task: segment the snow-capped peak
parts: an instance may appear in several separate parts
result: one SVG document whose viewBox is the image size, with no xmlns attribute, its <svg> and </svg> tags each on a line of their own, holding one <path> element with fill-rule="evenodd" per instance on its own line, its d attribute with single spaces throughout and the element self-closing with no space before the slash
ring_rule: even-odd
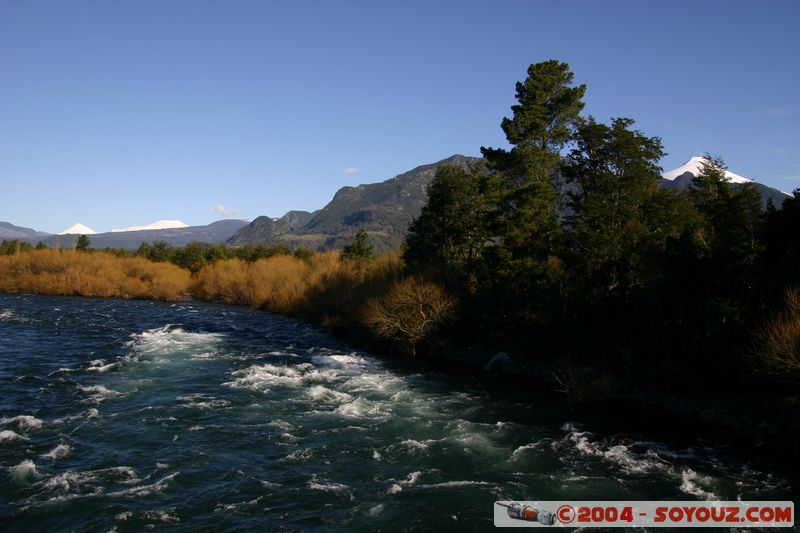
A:
<svg viewBox="0 0 800 533">
<path fill-rule="evenodd" d="M 662 177 L 668 180 L 673 180 L 687 172 L 691 173 L 695 176 L 699 175 L 702 169 L 702 165 L 706 160 L 706 158 L 701 156 L 694 156 L 683 165 L 664 173 Z M 749 179 L 726 170 L 725 175 L 732 183 L 748 183 L 753 181 Z"/>
<path fill-rule="evenodd" d="M 89 234 L 96 234 L 96 231 L 81 223 L 77 223 L 72 226 L 60 232 L 59 231 L 59 235 L 74 234 L 80 234 L 84 235 Z"/>
<path fill-rule="evenodd" d="M 112 229 L 111 232 L 121 232 L 140 231 L 182 228 L 188 227 L 188 225 L 179 220 L 160 220 L 146 225 Z"/>
</svg>

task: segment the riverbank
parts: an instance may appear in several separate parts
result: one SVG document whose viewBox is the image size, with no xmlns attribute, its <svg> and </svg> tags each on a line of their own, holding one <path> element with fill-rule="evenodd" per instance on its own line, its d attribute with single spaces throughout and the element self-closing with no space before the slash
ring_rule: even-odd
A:
<svg viewBox="0 0 800 533">
<path fill-rule="evenodd" d="M 373 260 L 347 259 L 337 252 L 309 253 L 301 256 L 282 254 L 250 261 L 235 259 L 219 260 L 206 265 L 195 273 L 166 262 L 154 262 L 138 257 L 119 257 L 110 253 L 44 249 L 0 256 L 0 292 L 97 297 L 112 297 L 174 301 L 190 299 L 242 305 L 301 318 L 336 333 L 346 333 L 362 340 L 387 346 L 390 351 L 412 355 L 424 353 L 435 341 L 440 328 L 454 319 L 457 305 L 454 299 L 439 285 L 405 273 L 399 254 L 385 254 Z"/>
<path fill-rule="evenodd" d="M 779 463 L 797 479 L 800 462 L 800 419 L 796 416 L 797 396 L 789 390 L 761 385 L 740 390 L 733 383 L 725 389 L 716 385 L 709 391 L 673 388 L 662 382 L 650 382 L 640 376 L 626 376 L 619 370 L 533 356 L 518 349 L 503 363 L 486 370 L 487 363 L 503 346 L 479 346 L 464 351 L 445 328 L 456 315 L 456 304 L 439 286 L 405 275 L 398 255 L 385 255 L 374 261 L 343 260 L 337 252 L 317 253 L 304 258 L 282 255 L 250 262 L 235 259 L 213 262 L 194 275 L 170 263 L 156 263 L 140 258 L 121 258 L 100 252 L 84 253 L 68 250 L 36 250 L 0 258 L 0 288 L 2 292 L 148 299 L 176 301 L 194 298 L 203 301 L 241 305 L 302 319 L 384 355 L 421 355 L 413 364 L 420 367 L 434 365 L 449 373 L 466 373 L 475 377 L 499 372 L 498 379 L 522 391 L 532 387 L 556 392 L 555 398 L 577 409 L 610 409 L 624 412 L 632 406 L 659 419 L 670 419 L 670 430 L 726 441 L 746 455 L 754 454 Z M 439 321 L 425 324 L 418 320 L 421 311 Z"/>
</svg>

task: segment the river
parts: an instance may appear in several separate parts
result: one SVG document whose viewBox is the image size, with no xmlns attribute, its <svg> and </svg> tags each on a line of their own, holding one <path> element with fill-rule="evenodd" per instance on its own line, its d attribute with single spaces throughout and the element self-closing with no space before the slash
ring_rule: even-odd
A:
<svg viewBox="0 0 800 533">
<path fill-rule="evenodd" d="M 791 499 L 791 485 L 779 475 L 754 466 L 706 442 L 668 442 L 631 431 L 608 431 L 594 419 L 582 419 L 548 394 L 509 392 L 499 379 L 494 384 L 374 357 L 299 321 L 244 308 L 205 304 L 0 295 L 0 523 L 12 531 L 48 530 L 136 531 L 148 528 L 179 530 L 205 529 L 299 531 L 491 530 L 494 500 L 641 499 Z"/>
</svg>

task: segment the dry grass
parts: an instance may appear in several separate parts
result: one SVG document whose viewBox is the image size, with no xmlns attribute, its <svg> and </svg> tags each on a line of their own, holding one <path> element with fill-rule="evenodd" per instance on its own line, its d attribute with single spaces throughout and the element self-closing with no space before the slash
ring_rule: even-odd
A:
<svg viewBox="0 0 800 533">
<path fill-rule="evenodd" d="M 419 343 L 427 338 L 450 317 L 456 303 L 440 286 L 414 278 L 402 278 L 402 261 L 397 254 L 386 254 L 374 261 L 345 260 L 339 252 L 314 253 L 307 261 L 290 256 L 277 256 L 249 263 L 236 260 L 220 261 L 205 267 L 196 275 L 192 293 L 200 299 L 247 305 L 283 314 L 298 316 L 333 331 L 355 333 L 381 340 L 389 340 L 403 346 L 408 353 L 415 354 Z"/>
<path fill-rule="evenodd" d="M 795 380 L 800 378 L 800 289 L 789 289 L 786 294 L 785 301 L 786 305 L 784 311 L 762 325 L 756 333 L 757 346 L 754 354 L 757 366 L 766 373 L 782 379 Z"/>
<path fill-rule="evenodd" d="M 198 272 L 194 280 L 192 291 L 196 297 L 203 300 L 246 305 L 258 308 L 264 308 L 274 312 L 292 314 L 296 309 L 304 292 L 307 288 L 307 280 L 311 271 L 309 263 L 292 256 L 274 256 L 249 263 L 236 259 L 218 261 L 204 267 Z"/>
<path fill-rule="evenodd" d="M 368 293 L 381 290 L 399 276 L 402 264 L 396 255 L 385 255 L 376 261 L 364 262 L 343 260 L 338 252 L 315 253 L 306 261 L 292 256 L 277 256 L 248 263 L 237 260 L 219 261 L 205 267 L 196 275 L 192 291 L 199 299 L 246 305 L 279 313 L 302 316 L 332 328 L 350 322 L 348 315 L 356 316 Z"/>
<path fill-rule="evenodd" d="M 111 297 L 152 299 L 169 301 L 186 299 L 190 283 L 190 273 L 170 263 L 153 263 L 145 259 L 134 257 L 119 258 L 102 252 L 83 253 L 72 250 L 57 250 L 45 249 L 0 257 L 0 292 L 87 296 L 92 297 Z"/>
</svg>

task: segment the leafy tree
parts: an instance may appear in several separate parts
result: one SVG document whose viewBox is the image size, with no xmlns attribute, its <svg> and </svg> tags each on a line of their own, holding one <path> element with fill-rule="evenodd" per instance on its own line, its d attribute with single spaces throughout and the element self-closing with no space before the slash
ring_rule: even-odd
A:
<svg viewBox="0 0 800 533">
<path fill-rule="evenodd" d="M 208 262 L 207 258 L 210 254 L 211 248 L 208 244 L 197 242 L 192 242 L 181 248 L 175 250 L 173 262 L 180 267 L 189 269 L 191 272 L 196 273 Z"/>
<path fill-rule="evenodd" d="M 404 259 L 413 269 L 433 271 L 445 276 L 449 280 L 461 283 L 467 277 L 474 274 L 483 250 L 491 240 L 489 221 L 495 207 L 496 199 L 495 188 L 490 176 L 486 175 L 485 169 L 477 166 L 469 169 L 448 165 L 438 167 L 433 181 L 428 189 L 428 202 L 423 208 L 419 216 L 410 226 L 405 244 Z"/>
<path fill-rule="evenodd" d="M 81 251 L 89 251 L 91 247 L 91 241 L 87 235 L 80 235 L 77 240 L 76 245 L 76 250 Z"/>
<path fill-rule="evenodd" d="M 175 254 L 175 249 L 164 241 L 155 241 L 152 245 L 146 242 L 142 243 L 137 250 L 137 255 L 148 259 L 155 262 L 164 262 L 173 261 Z"/>
<path fill-rule="evenodd" d="M 596 353 L 604 349 L 615 357 L 621 348 L 628 352 L 646 353 L 653 352 L 645 339 L 663 335 L 658 329 L 664 320 L 664 286 L 677 269 L 666 268 L 674 247 L 697 217 L 684 195 L 660 188 L 661 170 L 658 163 L 664 154 L 660 138 L 647 136 L 633 128 L 634 120 L 617 117 L 607 126 L 589 117 L 576 131 L 574 148 L 566 159 L 563 172 L 568 191 L 561 255 L 565 263 L 564 281 L 560 297 L 565 331 L 581 327 L 584 334 L 576 337 L 573 343 L 578 351 Z"/>
<path fill-rule="evenodd" d="M 227 247 L 223 244 L 217 244 L 210 247 L 207 254 L 207 260 L 210 262 L 214 262 L 220 260 L 224 260 L 229 258 L 229 253 Z"/>
<path fill-rule="evenodd" d="M 778 304 L 786 291 L 793 287 L 800 287 L 800 189 L 795 189 L 792 197 L 785 200 L 779 210 L 770 204 L 767 210 L 765 221 L 764 238 L 764 267 L 763 278 L 771 303 Z"/>
<path fill-rule="evenodd" d="M 751 184 L 732 185 L 726 175 L 725 162 L 720 158 L 707 155 L 702 165 L 700 174 L 692 182 L 689 189 L 689 198 L 706 220 L 699 236 L 705 255 L 713 259 L 717 265 L 735 276 L 744 269 L 752 272 L 761 247 L 760 237 L 763 221 L 763 214 L 759 194 Z"/>
<path fill-rule="evenodd" d="M 148 242 L 145 241 L 140 244 L 135 253 L 138 256 L 143 257 L 149 259 L 152 247 Z"/>
<path fill-rule="evenodd" d="M 487 306 L 507 309 L 510 315 L 493 313 L 492 317 L 501 324 L 509 321 L 538 322 L 555 307 L 553 290 L 558 284 L 560 262 L 555 252 L 560 233 L 560 210 L 557 186 L 560 178 L 561 152 L 570 141 L 572 134 L 579 123 L 586 86 L 573 86 L 574 77 L 567 64 L 552 60 L 530 65 L 526 79 L 516 85 L 517 105 L 512 106 L 512 117 L 503 119 L 501 126 L 512 149 L 481 148 L 490 170 L 494 171 L 501 186 L 496 212 L 490 232 L 498 244 L 486 250 L 484 265 L 485 278 L 481 283 Z"/>
<path fill-rule="evenodd" d="M 568 155 L 564 176 L 572 186 L 569 194 L 567 224 L 569 255 L 572 262 L 572 279 L 582 292 L 593 293 L 597 298 L 626 297 L 634 289 L 643 287 L 659 266 L 648 260 L 665 251 L 668 238 L 678 238 L 684 229 L 683 221 L 675 219 L 679 200 L 675 193 L 661 189 L 659 185 L 661 168 L 657 164 L 664 154 L 660 138 L 646 136 L 639 131 L 631 129 L 634 120 L 622 118 L 614 119 L 610 125 L 601 124 L 590 118 L 576 131 L 576 148 Z"/>
<path fill-rule="evenodd" d="M 373 245 L 369 241 L 368 231 L 361 229 L 356 234 L 353 243 L 344 247 L 343 256 L 348 259 L 371 260 L 377 256 Z"/>
<path fill-rule="evenodd" d="M 570 140 L 584 106 L 585 85 L 572 86 L 574 77 L 567 64 L 552 60 L 530 65 L 526 80 L 516 83 L 516 97 L 518 104 L 512 106 L 512 117 L 503 119 L 501 126 L 512 149 L 480 148 L 490 168 L 498 172 L 505 189 L 496 232 L 503 237 L 503 243 L 512 255 L 524 258 L 546 255 L 557 225 L 558 211 L 558 200 L 554 182 L 557 178 L 561 162 L 560 153 Z"/>
<path fill-rule="evenodd" d="M 684 326 L 679 328 L 680 338 L 687 344 L 685 352 L 695 355 L 694 364 L 718 365 L 724 359 L 727 369 L 733 368 L 734 354 L 742 355 L 742 347 L 750 343 L 751 326 L 761 314 L 759 308 L 763 299 L 757 274 L 762 254 L 763 213 L 760 198 L 756 190 L 749 184 L 732 184 L 725 174 L 726 170 L 723 159 L 707 155 L 699 175 L 693 180 L 687 195 L 700 217 L 700 222 L 690 238 L 683 241 L 680 253 L 682 260 L 675 272 L 672 286 L 676 294 L 682 294 L 685 302 L 675 314 Z"/>
<path fill-rule="evenodd" d="M 293 255 L 297 258 L 302 260 L 308 263 L 313 259 L 314 253 L 313 251 L 307 248 L 303 247 L 298 247 L 295 251 Z"/>
<path fill-rule="evenodd" d="M 37 250 L 47 249 L 47 247 L 42 241 L 38 241 L 35 247 L 36 251 Z"/>
<path fill-rule="evenodd" d="M 518 104 L 512 106 L 513 117 L 503 119 L 501 126 L 508 141 L 513 147 L 510 151 L 502 149 L 480 148 L 490 167 L 502 172 L 509 186 L 522 186 L 534 182 L 547 182 L 557 172 L 560 162 L 559 152 L 569 142 L 584 105 L 582 100 L 586 89 L 585 85 L 572 87 L 574 76 L 567 64 L 552 60 L 530 65 L 525 81 L 516 83 L 516 97 Z"/>
</svg>

